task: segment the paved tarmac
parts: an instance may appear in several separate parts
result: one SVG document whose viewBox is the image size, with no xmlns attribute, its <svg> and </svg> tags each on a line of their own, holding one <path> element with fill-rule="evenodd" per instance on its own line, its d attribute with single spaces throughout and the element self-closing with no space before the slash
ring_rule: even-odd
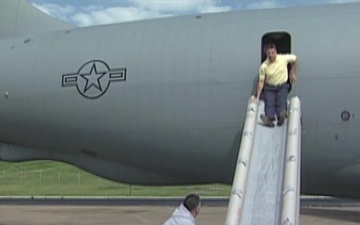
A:
<svg viewBox="0 0 360 225">
<path fill-rule="evenodd" d="M 7 196 L 3 197 L 0 196 L 0 205 L 27 206 L 165 206 L 176 207 L 183 199 L 183 197 L 115 197 L 111 196 L 107 197 L 89 197 L 75 196 L 71 197 L 55 196 L 27 196 L 21 197 L 17 196 L 11 197 Z M 301 196 L 300 203 L 302 207 L 342 207 L 360 207 L 360 199 L 349 199 L 317 196 Z M 227 207 L 229 202 L 229 197 L 202 197 L 202 205 L 209 207 Z"/>
<path fill-rule="evenodd" d="M 182 201 L 182 197 L 159 198 L 153 197 L 146 198 L 142 197 L 117 197 L 43 197 L 39 196 L 35 197 L 0 197 L 0 225 L 66 225 L 70 224 L 83 225 L 111 225 L 115 224 L 128 225 L 152 225 L 157 224 L 161 225 L 172 213 L 175 208 Z M 301 197 L 301 218 L 300 225 L 351 225 L 360 223 L 360 204 L 359 200 L 344 199 L 323 197 L 305 197 Z M 197 218 L 198 225 L 223 225 L 225 220 L 228 202 L 228 198 L 204 197 L 202 201 L 201 215 Z"/>
<path fill-rule="evenodd" d="M 36 206 L 32 205 L 26 206 L 0 205 L 0 225 L 92 225 L 149 225 L 162 224 L 173 211 L 175 207 L 165 206 Z M 303 207 L 301 210 L 301 225 L 354 225 L 360 223 L 360 207 Z M 198 225 L 224 225 L 227 207 L 202 207 L 201 212 L 197 220 Z"/>
</svg>

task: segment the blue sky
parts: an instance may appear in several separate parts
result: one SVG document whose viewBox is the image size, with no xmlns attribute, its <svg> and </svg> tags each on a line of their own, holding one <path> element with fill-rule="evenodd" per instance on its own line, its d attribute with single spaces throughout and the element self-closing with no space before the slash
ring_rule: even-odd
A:
<svg viewBox="0 0 360 225">
<path fill-rule="evenodd" d="M 75 0 L 29 0 L 34 6 L 47 13 L 55 17 L 77 26 L 87 26 L 145 19 L 196 13 L 202 13 L 252 9 L 267 8 L 290 7 L 303 5 L 324 4 L 339 4 L 349 2 L 360 2 L 360 0 Z"/>
</svg>

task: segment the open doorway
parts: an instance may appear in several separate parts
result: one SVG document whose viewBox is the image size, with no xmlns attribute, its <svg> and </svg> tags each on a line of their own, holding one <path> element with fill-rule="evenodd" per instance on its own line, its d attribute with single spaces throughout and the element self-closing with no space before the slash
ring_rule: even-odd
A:
<svg viewBox="0 0 360 225">
<path fill-rule="evenodd" d="M 265 34 L 262 38 L 261 45 L 262 46 L 261 51 L 261 62 L 263 62 L 266 58 L 266 53 L 264 48 L 267 44 L 272 43 L 276 45 L 278 54 L 282 54 L 291 53 L 291 37 L 289 33 L 285 32 L 270 32 Z M 291 90 L 292 86 L 290 83 L 290 79 L 288 79 L 288 83 L 290 84 L 289 93 Z M 288 65 L 288 71 L 290 71 L 290 65 Z"/>
<path fill-rule="evenodd" d="M 262 38 L 262 47 L 261 62 L 263 62 L 266 58 L 266 54 L 264 48 L 264 46 L 270 43 L 272 43 L 276 45 L 277 46 L 277 50 L 279 54 L 284 53 L 291 53 L 291 37 L 289 33 L 285 32 L 273 32 L 265 34 Z"/>
</svg>

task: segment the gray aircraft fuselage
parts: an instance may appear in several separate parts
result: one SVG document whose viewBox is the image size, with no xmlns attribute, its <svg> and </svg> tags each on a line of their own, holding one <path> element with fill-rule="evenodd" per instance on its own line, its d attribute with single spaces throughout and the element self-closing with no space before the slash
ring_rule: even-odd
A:
<svg viewBox="0 0 360 225">
<path fill-rule="evenodd" d="M 287 32 L 291 38 L 291 52 L 299 57 L 298 82 L 293 86 L 289 96 L 299 96 L 301 100 L 303 128 L 302 141 L 302 193 L 350 197 L 360 197 L 360 137 L 360 108 L 357 104 L 360 97 L 360 75 L 359 71 L 360 49 L 360 4 L 340 5 L 232 12 L 167 18 L 50 32 L 0 40 L 0 142 L 0 159 L 6 161 L 19 161 L 48 159 L 68 162 L 100 176 L 117 181 L 136 184 L 159 185 L 218 183 L 231 184 L 237 157 L 248 99 L 255 91 L 262 50 L 262 37 L 270 32 Z M 343 111 L 349 111 L 350 119 L 343 122 L 341 115 Z"/>
</svg>

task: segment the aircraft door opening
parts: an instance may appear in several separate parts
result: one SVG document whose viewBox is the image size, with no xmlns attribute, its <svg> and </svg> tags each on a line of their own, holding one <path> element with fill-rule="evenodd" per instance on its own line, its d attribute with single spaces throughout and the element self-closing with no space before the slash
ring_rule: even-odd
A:
<svg viewBox="0 0 360 225">
<path fill-rule="evenodd" d="M 266 53 L 264 49 L 264 47 L 268 44 L 272 43 L 276 45 L 278 54 L 282 54 L 291 53 L 291 37 L 289 33 L 285 32 L 270 32 L 265 34 L 262 38 L 261 49 L 261 62 L 263 62 L 266 58 Z M 291 91 L 292 86 L 290 83 L 290 79 L 288 79 L 288 81 L 290 85 L 289 92 Z M 290 71 L 290 65 L 288 65 L 288 71 Z"/>
</svg>

